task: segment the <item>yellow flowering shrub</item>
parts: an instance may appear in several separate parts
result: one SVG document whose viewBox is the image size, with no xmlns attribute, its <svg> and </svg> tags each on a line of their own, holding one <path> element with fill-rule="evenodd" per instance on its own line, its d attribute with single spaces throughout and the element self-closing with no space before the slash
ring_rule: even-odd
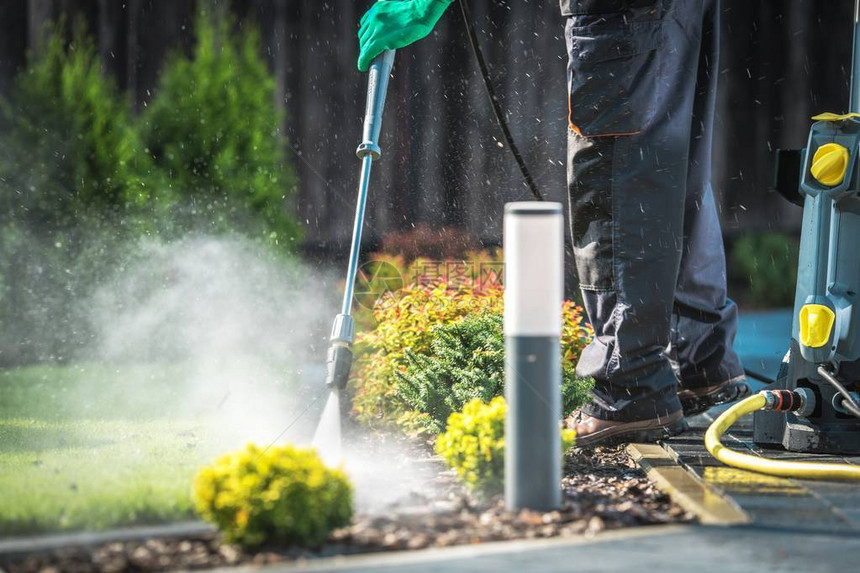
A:
<svg viewBox="0 0 860 573">
<path fill-rule="evenodd" d="M 409 393 L 404 391 L 404 374 L 412 367 L 407 378 L 422 377 L 426 374 L 415 363 L 433 363 L 433 345 L 445 329 L 457 329 L 464 319 L 489 314 L 501 317 L 503 310 L 503 259 L 500 249 L 468 252 L 463 259 L 435 260 L 414 255 L 375 253 L 363 267 L 357 283 L 354 315 L 358 334 L 354 348 L 355 360 L 350 388 L 354 415 L 359 422 L 373 426 L 396 426 L 410 433 L 437 432 L 447 418 L 447 412 L 439 412 L 435 420 L 430 412 L 407 399 Z M 582 350 L 594 335 L 590 326 L 583 321 L 583 309 L 572 301 L 565 301 L 563 308 L 562 352 L 564 409 L 566 413 L 587 401 L 590 381 L 576 379 L 575 367 Z M 459 372 L 448 372 L 447 377 L 460 379 L 467 386 L 474 377 L 484 374 L 492 378 L 503 378 L 503 353 L 490 372 L 485 366 L 480 373 L 470 364 Z M 466 340 L 452 340 L 456 347 L 470 348 Z M 466 388 L 465 395 L 477 396 L 476 391 Z M 461 403 L 452 404 L 452 409 L 459 409 Z M 485 337 L 493 333 L 480 333 Z"/>
<path fill-rule="evenodd" d="M 443 457 L 449 467 L 455 469 L 458 475 L 471 490 L 486 495 L 492 495 L 503 490 L 505 440 L 504 435 L 506 411 L 506 403 L 504 397 L 496 397 L 487 404 L 478 399 L 472 400 L 465 405 L 462 411 L 451 414 L 448 420 L 446 431 L 438 436 L 435 446 L 436 453 Z M 574 446 L 576 432 L 562 427 L 561 432 L 563 453 Z"/>
<path fill-rule="evenodd" d="M 496 283 L 479 287 L 468 284 L 453 286 L 444 282 L 428 286 L 412 285 L 404 287 L 374 307 L 375 329 L 358 333 L 356 344 L 356 363 L 351 384 L 353 395 L 353 413 L 359 422 L 372 425 L 395 425 L 410 433 L 427 432 L 430 415 L 404 398 L 403 386 L 404 374 L 420 375 L 409 356 L 432 356 L 432 346 L 442 329 L 451 329 L 468 317 L 476 317 L 486 313 L 501 316 L 503 311 L 503 289 Z M 564 409 L 566 414 L 587 400 L 591 382 L 576 379 L 575 367 L 581 352 L 594 335 L 591 327 L 583 320 L 583 309 L 572 300 L 563 303 L 563 324 L 561 342 L 564 378 Z M 503 376 L 503 362 L 499 362 L 497 376 Z"/>
<path fill-rule="evenodd" d="M 418 353 L 427 352 L 433 337 L 432 328 L 437 325 L 453 323 L 472 313 L 487 311 L 502 312 L 502 290 L 497 286 L 481 289 L 469 285 L 451 286 L 441 283 L 430 286 L 411 285 L 403 288 L 384 304 L 378 304 L 373 311 L 377 326 L 374 330 L 359 333 L 356 340 L 356 363 L 352 385 L 353 393 L 353 413 L 363 423 L 385 425 L 396 424 L 408 430 L 418 429 L 414 421 L 421 413 L 411 412 L 396 395 L 397 378 L 394 372 L 406 370 L 406 348 Z"/>
<path fill-rule="evenodd" d="M 264 450 L 250 443 L 246 449 L 221 456 L 211 465 L 201 469 L 194 480 L 192 496 L 198 513 L 219 528 L 227 541 L 251 547 L 269 543 L 289 545 L 317 546 L 326 540 L 335 528 L 349 525 L 353 512 L 353 488 L 344 472 L 325 466 L 314 449 L 304 449 L 291 446 L 273 446 Z"/>
</svg>

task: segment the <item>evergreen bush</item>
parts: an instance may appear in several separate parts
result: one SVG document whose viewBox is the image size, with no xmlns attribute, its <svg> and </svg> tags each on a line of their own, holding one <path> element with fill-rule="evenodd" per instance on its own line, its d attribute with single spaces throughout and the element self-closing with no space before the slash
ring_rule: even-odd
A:
<svg viewBox="0 0 860 573">
<path fill-rule="evenodd" d="M 62 233 L 83 225 L 99 225 L 109 214 L 111 224 L 117 221 L 124 222 L 150 201 L 153 195 L 144 182 L 150 166 L 130 118 L 125 101 L 112 82 L 102 75 L 95 45 L 81 25 L 76 27 L 70 42 L 66 44 L 65 24 L 61 21 L 51 27 L 44 45 L 30 55 L 26 69 L 17 76 L 9 98 L 0 101 L 0 214 L 4 222 L 10 221 L 41 232 Z"/>
<path fill-rule="evenodd" d="M 195 24 L 196 43 L 191 57 L 176 53 L 166 65 L 154 99 L 148 103 L 142 117 L 143 138 L 156 166 L 164 172 L 167 185 L 181 197 L 181 206 L 173 220 L 180 232 L 189 229 L 207 232 L 241 231 L 289 250 L 301 236 L 299 225 L 288 209 L 288 201 L 296 191 L 296 180 L 286 155 L 286 141 L 280 129 L 283 118 L 275 104 L 275 82 L 260 55 L 259 33 L 252 27 L 234 33 L 232 19 L 224 14 L 210 14 L 200 11 Z"/>
<path fill-rule="evenodd" d="M 122 240 L 145 229 L 158 199 L 146 180 L 151 166 L 132 123 L 124 98 L 101 72 L 96 47 L 80 24 L 68 38 L 63 20 L 50 28 L 42 46 L 28 56 L 27 68 L 16 77 L 8 98 L 0 100 L 0 299 L 0 365 L 64 358 L 86 339 L 86 328 L 72 316 L 77 301 L 87 294 L 89 287 L 107 272 L 107 262 L 116 255 Z"/>
<path fill-rule="evenodd" d="M 454 286 L 441 282 L 427 286 L 412 284 L 392 293 L 374 307 L 374 329 L 358 333 L 356 344 L 356 365 L 350 387 L 353 393 L 353 411 L 359 422 L 377 426 L 396 426 L 409 433 L 422 432 L 439 433 L 449 413 L 459 409 L 464 401 L 474 396 L 491 397 L 499 393 L 495 387 L 496 381 L 503 378 L 504 360 L 498 349 L 503 346 L 501 321 L 503 290 L 497 282 L 492 281 L 485 285 L 470 283 Z M 582 308 L 572 301 L 564 301 L 562 309 L 563 318 L 561 344 L 563 379 L 562 387 L 564 414 L 588 401 L 592 381 L 576 379 L 575 367 L 581 353 L 593 336 L 592 327 L 583 321 Z M 434 341 L 440 329 L 450 329 L 450 335 L 438 350 L 446 353 L 448 360 L 441 363 L 433 348 Z M 458 322 L 483 313 L 496 314 L 495 323 L 481 319 L 461 330 Z M 469 349 L 482 345 L 495 350 L 469 355 Z M 450 392 L 455 385 L 458 389 L 459 399 Z"/>
<path fill-rule="evenodd" d="M 433 434 L 441 432 L 451 414 L 462 409 L 469 400 L 478 399 L 485 403 L 502 394 L 505 374 L 505 345 L 502 314 L 497 312 L 482 312 L 468 315 L 460 321 L 436 326 L 427 352 L 419 353 L 407 348 L 405 355 L 406 368 L 395 372 L 398 381 L 396 394 L 410 409 L 420 414 L 415 419 L 426 432 Z M 562 416 L 585 403 L 588 399 L 592 381 L 588 379 L 578 379 L 575 374 L 575 362 L 567 360 L 562 362 L 563 381 L 562 385 L 563 407 Z"/>
<path fill-rule="evenodd" d="M 429 350 L 433 335 L 433 326 L 457 322 L 471 313 L 494 309 L 500 311 L 502 303 L 502 290 L 498 287 L 479 291 L 467 285 L 450 288 L 445 283 L 432 286 L 409 285 L 398 291 L 384 304 L 377 305 L 374 309 L 375 329 L 358 333 L 356 341 L 356 365 L 351 385 L 353 392 L 353 411 L 359 421 L 368 425 L 387 426 L 395 425 L 409 432 L 424 429 L 423 414 L 409 409 L 397 393 L 398 380 L 396 372 L 406 367 L 405 358 L 407 349 L 417 353 L 423 353 Z"/>
</svg>

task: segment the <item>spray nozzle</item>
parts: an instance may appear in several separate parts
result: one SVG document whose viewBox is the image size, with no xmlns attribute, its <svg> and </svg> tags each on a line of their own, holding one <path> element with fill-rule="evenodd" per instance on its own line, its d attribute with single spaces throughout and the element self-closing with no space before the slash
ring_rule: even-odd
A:
<svg viewBox="0 0 860 573">
<path fill-rule="evenodd" d="M 351 349 L 347 344 L 336 341 L 329 347 L 327 357 L 327 369 L 326 386 L 332 389 L 343 390 L 346 386 L 350 373 L 352 358 L 352 353 Z"/>
<path fill-rule="evenodd" d="M 354 338 L 354 322 L 351 316 L 347 314 L 340 314 L 335 318 L 330 337 L 331 343 L 327 355 L 327 371 L 326 386 L 333 389 L 343 390 L 346 386 L 350 372 L 352 360 L 351 346 Z"/>
</svg>

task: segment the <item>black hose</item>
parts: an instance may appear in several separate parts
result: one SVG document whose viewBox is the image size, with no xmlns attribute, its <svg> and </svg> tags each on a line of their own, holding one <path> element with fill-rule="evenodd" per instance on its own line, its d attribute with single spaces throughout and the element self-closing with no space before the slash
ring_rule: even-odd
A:
<svg viewBox="0 0 860 573">
<path fill-rule="evenodd" d="M 470 10 L 466 0 L 458 0 L 473 52 L 480 70 L 484 85 L 494 113 L 496 121 L 503 134 L 505 140 L 517 164 L 527 186 L 536 200 L 544 201 L 544 197 L 538 189 L 513 138 L 499 103 L 495 90 L 491 81 L 488 68 L 479 43 Z"/>
<path fill-rule="evenodd" d="M 747 377 L 753 378 L 766 383 L 767 384 L 773 384 L 777 381 L 768 376 L 758 373 L 744 367 L 744 372 Z"/>
<path fill-rule="evenodd" d="M 497 123 L 509 148 L 515 159 L 526 185 L 536 200 L 541 201 L 546 200 L 539 190 L 527 167 L 519 150 L 515 143 L 500 105 L 490 77 L 489 71 L 479 42 L 467 0 L 458 0 L 474 57 L 477 62 L 488 97 Z M 575 256 L 572 246 L 566 238 L 564 246 L 566 253 L 571 256 Z"/>
</svg>

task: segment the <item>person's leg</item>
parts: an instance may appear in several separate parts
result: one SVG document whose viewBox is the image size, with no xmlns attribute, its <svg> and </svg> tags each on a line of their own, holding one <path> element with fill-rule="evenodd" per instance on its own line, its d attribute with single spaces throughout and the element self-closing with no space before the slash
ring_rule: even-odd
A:
<svg viewBox="0 0 860 573">
<path fill-rule="evenodd" d="M 681 387 L 681 397 L 686 411 L 701 409 L 713 403 L 737 397 L 740 386 L 726 389 L 726 396 L 716 395 L 725 383 L 743 380 L 743 369 L 732 347 L 737 325 L 737 307 L 726 295 L 726 264 L 720 225 L 710 180 L 713 124 L 718 73 L 719 43 L 719 0 L 704 0 L 704 20 L 695 95 L 693 103 L 692 124 L 684 217 L 684 242 L 672 316 L 671 342 L 668 352 L 676 367 Z M 702 401 L 699 408 L 693 408 L 697 398 Z"/>
<path fill-rule="evenodd" d="M 677 397 L 677 380 L 666 353 L 681 257 L 691 124 L 702 27 L 702 0 L 642 0 L 630 3 L 587 1 L 581 4 L 594 11 L 570 16 L 565 30 L 569 53 L 570 125 L 568 140 L 568 173 L 571 231 L 585 308 L 595 331 L 595 339 L 583 352 L 576 372 L 595 379 L 594 401 L 581 410 L 587 416 L 607 421 L 679 420 L 681 407 Z M 606 12 L 614 4 L 627 7 Z"/>
</svg>

